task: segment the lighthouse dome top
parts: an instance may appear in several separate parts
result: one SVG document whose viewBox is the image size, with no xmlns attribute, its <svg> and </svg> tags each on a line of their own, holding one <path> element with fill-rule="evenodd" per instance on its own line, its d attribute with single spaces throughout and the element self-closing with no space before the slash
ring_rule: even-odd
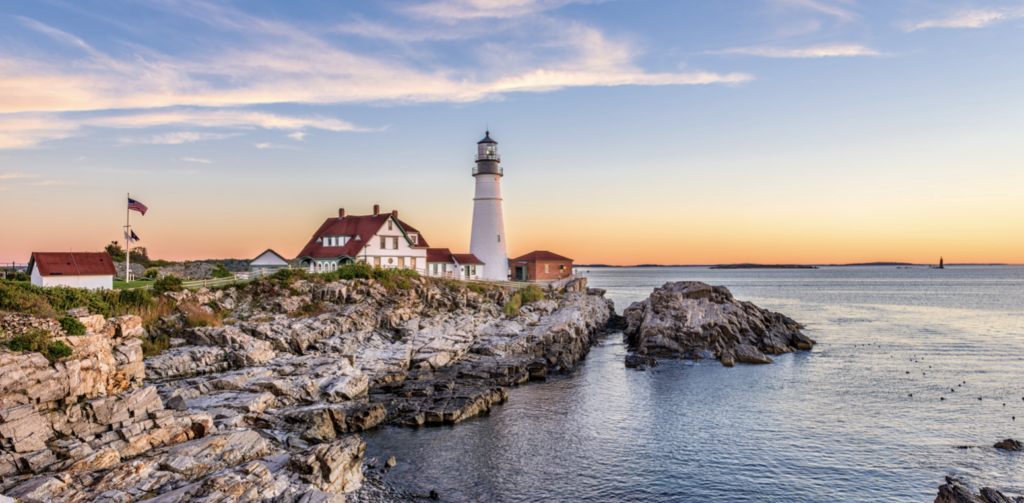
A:
<svg viewBox="0 0 1024 503">
<path fill-rule="evenodd" d="M 478 144 L 496 144 L 498 143 L 489 136 L 489 131 L 487 131 L 485 135 L 485 138 L 478 142 Z"/>
</svg>

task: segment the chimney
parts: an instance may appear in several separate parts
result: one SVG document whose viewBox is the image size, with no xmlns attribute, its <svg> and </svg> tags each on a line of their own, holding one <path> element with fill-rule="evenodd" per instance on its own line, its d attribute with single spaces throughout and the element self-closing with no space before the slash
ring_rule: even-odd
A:
<svg viewBox="0 0 1024 503">
<path fill-rule="evenodd" d="M 397 210 L 393 210 L 392 213 L 393 217 L 397 219 L 398 217 L 398 212 Z"/>
<path fill-rule="evenodd" d="M 373 210 L 373 215 L 376 216 L 379 214 L 379 205 L 374 205 Z"/>
<path fill-rule="evenodd" d="M 338 209 L 339 219 L 345 217 L 345 209 L 343 208 Z"/>
</svg>

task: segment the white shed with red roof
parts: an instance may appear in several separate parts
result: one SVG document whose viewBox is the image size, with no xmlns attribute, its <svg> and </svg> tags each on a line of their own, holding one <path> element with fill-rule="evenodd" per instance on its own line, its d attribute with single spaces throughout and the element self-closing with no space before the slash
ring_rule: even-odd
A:
<svg viewBox="0 0 1024 503">
<path fill-rule="evenodd" d="M 427 252 L 427 274 L 431 276 L 452 277 L 458 277 L 474 279 L 482 279 L 484 275 L 484 263 L 472 254 L 452 254 L 448 248 L 429 248 Z"/>
<path fill-rule="evenodd" d="M 116 272 L 113 262 L 107 252 L 57 252 L 53 253 L 39 252 L 33 252 L 28 265 L 32 284 L 45 287 L 54 286 L 63 286 L 92 289 L 112 289 L 113 278 Z"/>
</svg>

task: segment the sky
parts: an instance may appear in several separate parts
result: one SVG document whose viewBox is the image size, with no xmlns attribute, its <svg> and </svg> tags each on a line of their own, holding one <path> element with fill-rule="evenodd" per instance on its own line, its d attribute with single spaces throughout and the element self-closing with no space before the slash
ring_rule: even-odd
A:
<svg viewBox="0 0 1024 503">
<path fill-rule="evenodd" d="M 95 251 L 122 237 L 128 193 L 149 207 L 147 215 L 132 214 L 132 226 L 153 259 L 252 258 L 268 248 L 293 258 L 323 221 L 344 207 L 349 215 L 394 209 L 434 245 L 468 252 L 471 227 L 475 144 L 489 127 L 502 155 L 505 227 L 510 256 L 546 249 L 588 264 L 847 263 L 881 261 L 1024 264 L 1024 0 L 574 0 L 423 0 L 370 2 L 147 0 L 25 1 L 0 3 L 0 261 L 26 263 L 32 251 Z"/>
</svg>

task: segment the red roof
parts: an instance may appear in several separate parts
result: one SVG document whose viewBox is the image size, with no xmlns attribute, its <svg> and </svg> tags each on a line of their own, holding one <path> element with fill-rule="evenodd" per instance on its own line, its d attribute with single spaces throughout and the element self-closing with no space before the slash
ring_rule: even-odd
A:
<svg viewBox="0 0 1024 503">
<path fill-rule="evenodd" d="M 460 264 L 466 265 L 473 264 L 485 265 L 484 262 L 480 261 L 475 255 L 471 254 L 452 254 L 452 257 Z"/>
<path fill-rule="evenodd" d="M 29 264 L 29 272 L 34 265 L 42 276 L 59 275 L 115 275 L 116 271 L 108 252 L 103 252 L 59 252 L 55 253 L 33 252 Z"/>
<path fill-rule="evenodd" d="M 384 226 L 388 219 L 392 217 L 392 213 L 382 213 L 377 215 L 355 216 L 347 216 L 340 218 L 329 218 L 320 227 L 298 255 L 298 257 L 325 258 L 336 258 L 341 256 L 358 257 L 363 248 L 376 233 Z M 414 233 L 418 235 L 416 244 L 412 245 L 413 248 L 429 248 L 428 243 L 420 232 L 399 219 L 395 218 L 400 228 L 404 230 L 407 234 Z M 328 247 L 322 242 L 316 241 L 323 236 L 352 236 L 345 245 Z"/>
<path fill-rule="evenodd" d="M 427 263 L 454 263 L 451 252 L 448 248 L 431 248 L 427 250 Z"/>
<path fill-rule="evenodd" d="M 564 261 L 571 262 L 574 260 L 569 258 L 546 251 L 535 251 L 513 259 L 509 259 L 512 261 Z"/>
</svg>

